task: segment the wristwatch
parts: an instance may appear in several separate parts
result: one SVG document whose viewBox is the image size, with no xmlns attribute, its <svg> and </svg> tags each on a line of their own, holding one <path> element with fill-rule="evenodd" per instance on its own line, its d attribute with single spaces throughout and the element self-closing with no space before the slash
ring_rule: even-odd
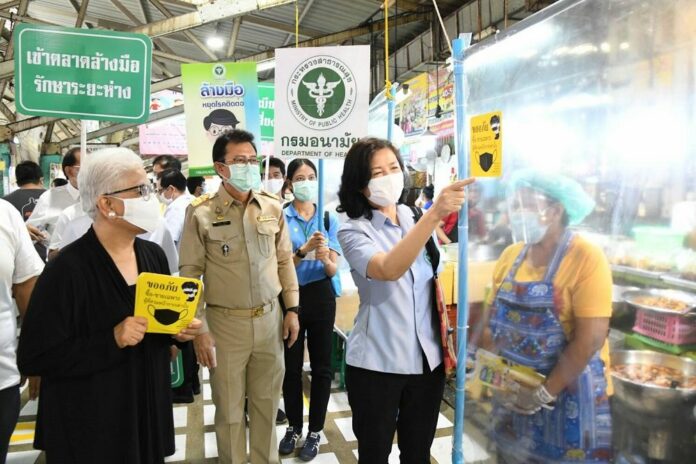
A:
<svg viewBox="0 0 696 464">
<path fill-rule="evenodd" d="M 300 306 L 295 306 L 286 309 L 286 312 L 292 312 L 298 315 L 299 315 L 300 310 Z"/>
<path fill-rule="evenodd" d="M 298 258 L 303 259 L 306 257 L 306 253 L 303 253 L 301 250 L 301 248 L 298 248 L 295 252 L 295 254 Z"/>
</svg>

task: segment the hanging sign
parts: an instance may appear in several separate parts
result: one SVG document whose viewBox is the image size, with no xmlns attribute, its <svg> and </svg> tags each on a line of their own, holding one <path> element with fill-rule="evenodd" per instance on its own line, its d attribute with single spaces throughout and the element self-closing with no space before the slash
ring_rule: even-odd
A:
<svg viewBox="0 0 696 464">
<path fill-rule="evenodd" d="M 276 49 L 276 96 L 275 111 L 276 119 L 283 122 L 274 128 L 276 156 L 311 158 L 343 158 L 352 144 L 367 135 L 369 87 L 369 67 L 370 59 L 369 46 L 341 46 L 312 48 Z"/>
<path fill-rule="evenodd" d="M 133 315 L 148 318 L 147 333 L 157 333 L 176 334 L 187 327 L 195 316 L 202 287 L 202 282 L 196 279 L 149 273 L 141 273 L 138 277 L 136 283 L 135 311 Z"/>
<path fill-rule="evenodd" d="M 121 33 L 102 30 L 66 28 L 29 24 L 17 24 L 13 32 L 14 39 L 16 106 L 18 112 L 29 115 L 127 122 L 145 122 L 149 116 L 149 105 L 152 45 L 151 39 L 143 34 Z"/>
<path fill-rule="evenodd" d="M 500 177 L 502 174 L 502 163 L 503 159 L 502 144 L 503 135 L 502 126 L 502 112 L 498 111 L 472 117 L 470 124 L 470 172 L 473 177 Z"/>
<path fill-rule="evenodd" d="M 186 121 L 186 131 L 188 150 L 189 170 L 190 176 L 202 176 L 215 175 L 212 159 L 212 150 L 215 140 L 225 131 L 235 129 L 243 129 L 252 133 L 257 141 L 258 147 L 259 135 L 259 98 L 256 62 L 238 62 L 236 63 L 202 63 L 182 65 L 182 80 Z"/>
</svg>

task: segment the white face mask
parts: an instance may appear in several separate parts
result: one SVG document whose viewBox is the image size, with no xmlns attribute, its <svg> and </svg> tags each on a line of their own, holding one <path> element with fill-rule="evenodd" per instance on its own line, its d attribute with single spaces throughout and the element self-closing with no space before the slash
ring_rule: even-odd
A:
<svg viewBox="0 0 696 464">
<path fill-rule="evenodd" d="M 267 192 L 275 194 L 279 194 L 284 184 L 284 179 L 269 179 L 263 181 L 264 188 Z"/>
<path fill-rule="evenodd" d="M 174 198 L 167 198 L 165 195 L 166 190 L 159 194 L 158 193 L 158 198 L 161 203 L 168 206 L 169 205 L 173 202 Z"/>
<path fill-rule="evenodd" d="M 368 184 L 368 188 L 370 192 L 369 201 L 381 207 L 387 207 L 396 204 L 402 195 L 404 187 L 404 178 L 402 172 L 371 179 Z"/>
<path fill-rule="evenodd" d="M 519 212 L 514 212 L 510 214 L 510 225 L 513 237 L 517 241 L 522 241 L 526 243 L 533 244 L 540 242 L 545 235 L 549 226 L 542 224 L 539 216 L 540 215 L 534 212 L 523 211 Z"/>
<path fill-rule="evenodd" d="M 124 215 L 119 217 L 146 232 L 153 232 L 158 227 L 160 220 L 159 212 L 160 208 L 158 201 L 153 195 L 147 201 L 142 198 L 128 198 L 130 199 L 118 198 L 124 203 Z"/>
</svg>

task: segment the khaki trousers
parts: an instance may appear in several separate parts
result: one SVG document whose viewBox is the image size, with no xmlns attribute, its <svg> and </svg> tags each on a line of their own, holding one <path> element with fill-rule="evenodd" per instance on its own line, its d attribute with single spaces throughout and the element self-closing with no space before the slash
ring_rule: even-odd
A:
<svg viewBox="0 0 696 464">
<path fill-rule="evenodd" d="M 285 369 L 284 365 L 282 331 L 282 315 L 277 299 L 272 302 L 272 310 L 257 318 L 237 315 L 231 310 L 209 308 L 206 313 L 209 329 L 215 340 L 217 364 L 216 368 L 209 370 L 213 401 L 216 407 L 215 418 L 215 430 L 220 464 L 241 464 L 247 462 L 244 404 L 247 396 L 250 425 L 250 459 L 252 464 L 279 464 L 275 422 Z"/>
</svg>

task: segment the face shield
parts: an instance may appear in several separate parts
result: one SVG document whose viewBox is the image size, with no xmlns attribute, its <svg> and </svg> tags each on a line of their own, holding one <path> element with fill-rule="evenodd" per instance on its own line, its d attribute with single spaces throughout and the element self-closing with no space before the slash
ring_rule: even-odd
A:
<svg viewBox="0 0 696 464">
<path fill-rule="evenodd" d="M 547 232 L 549 225 L 548 213 L 552 203 L 545 194 L 528 188 L 522 188 L 514 191 L 512 195 L 508 197 L 506 201 L 512 235 L 514 240 L 532 244 L 540 242 Z"/>
</svg>

